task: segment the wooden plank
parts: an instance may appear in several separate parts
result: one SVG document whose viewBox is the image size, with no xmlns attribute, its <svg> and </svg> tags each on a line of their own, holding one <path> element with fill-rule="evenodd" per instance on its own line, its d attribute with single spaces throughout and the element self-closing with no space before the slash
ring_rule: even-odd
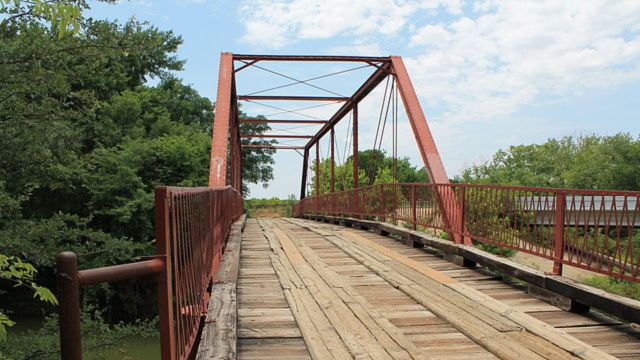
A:
<svg viewBox="0 0 640 360">
<path fill-rule="evenodd" d="M 627 321 L 636 323 L 640 323 L 640 301 L 633 300 L 597 289 L 560 276 L 550 275 L 545 273 L 469 246 L 460 245 L 419 232 L 388 224 L 349 218 L 338 218 L 315 215 L 314 219 L 327 219 L 333 221 L 340 221 L 353 226 L 364 225 L 373 229 L 380 229 L 386 232 L 402 237 L 406 237 L 412 240 L 447 253 L 458 255 L 484 266 L 558 294 Z"/>
<path fill-rule="evenodd" d="M 218 284 L 213 288 L 209 303 L 204 327 L 202 333 L 200 344 L 196 357 L 197 360 L 223 359 L 235 359 L 236 355 L 236 322 L 237 318 L 236 307 L 236 292 L 235 283 Z"/>
<path fill-rule="evenodd" d="M 196 356 L 196 360 L 227 359 L 236 359 L 237 317 L 237 295 L 236 283 L 238 276 L 239 261 L 242 235 L 246 219 L 244 214 L 232 224 L 219 267 L 215 275 L 216 282 L 212 286 L 205 320 Z"/>
<path fill-rule="evenodd" d="M 250 339 L 238 339 L 238 359 L 253 359 L 276 360 L 276 359 L 291 360 L 295 359 L 304 360 L 310 359 L 306 346 L 302 338 L 280 339 L 282 338 L 258 339 L 248 338 Z"/>
<path fill-rule="evenodd" d="M 287 257 L 282 255 L 282 251 L 273 237 L 269 235 L 261 222 L 260 224 L 266 236 L 273 253 L 270 257 L 288 303 L 302 333 L 310 355 L 314 359 L 338 359 L 349 357 L 349 352 L 319 307 L 315 302 L 303 282 L 292 267 Z"/>
<path fill-rule="evenodd" d="M 396 359 L 410 358 L 415 359 L 428 359 L 427 354 L 421 354 L 419 349 L 392 323 L 385 317 L 373 308 L 373 306 L 361 295 L 356 292 L 334 269 L 329 269 L 316 253 L 307 246 L 305 246 L 297 239 L 288 237 L 285 233 L 280 232 L 280 236 L 287 237 L 297 248 L 323 280 L 332 287 L 338 296 L 356 315 L 374 335 L 390 354 Z"/>
<path fill-rule="evenodd" d="M 390 355 L 380 343 L 375 340 L 375 336 L 368 329 L 349 309 L 345 304 L 338 299 L 335 293 L 310 266 L 288 237 L 278 229 L 272 227 L 271 230 L 275 232 L 278 241 L 283 250 L 284 254 L 291 264 L 293 269 L 300 277 L 304 284 L 329 320 L 344 343 L 354 357 L 368 357 L 378 359 L 391 359 Z"/>
<path fill-rule="evenodd" d="M 418 284 L 425 283 L 412 281 L 416 279 L 405 278 L 410 282 L 396 283 L 400 288 L 433 312 L 449 321 L 461 331 L 484 345 L 495 354 L 502 357 L 517 356 L 528 356 L 533 359 L 542 354 L 545 358 L 557 358 L 562 357 L 571 358 L 563 351 L 554 350 L 552 345 L 542 339 L 525 335 L 512 329 L 496 333 L 496 324 L 491 322 L 489 317 L 481 319 L 484 321 L 474 321 L 474 316 L 477 316 L 478 306 L 467 309 L 461 308 L 455 309 L 456 303 L 461 301 L 461 296 L 454 298 L 444 298 L 438 299 L 438 291 L 425 291 L 424 286 Z M 391 255 L 388 259 L 397 260 L 404 265 L 414 265 L 413 260 L 396 253 L 391 253 L 389 249 L 382 249 L 361 236 L 356 241 L 366 244 L 367 248 L 358 247 L 358 243 L 350 242 L 347 237 L 342 237 L 338 240 L 330 237 L 328 239 L 349 253 L 384 278 L 389 278 L 389 274 L 393 272 L 404 272 L 398 267 L 393 265 L 393 262 L 375 257 L 376 252 L 382 252 Z M 441 281 L 442 286 L 456 283 L 448 279 L 437 275 L 436 279 Z M 420 265 L 418 272 L 421 275 L 430 275 L 434 273 Z M 447 300 L 453 303 L 454 307 L 447 307 Z M 471 316 L 460 317 L 460 310 L 463 314 Z M 524 344 L 519 344 L 520 340 Z"/>
</svg>

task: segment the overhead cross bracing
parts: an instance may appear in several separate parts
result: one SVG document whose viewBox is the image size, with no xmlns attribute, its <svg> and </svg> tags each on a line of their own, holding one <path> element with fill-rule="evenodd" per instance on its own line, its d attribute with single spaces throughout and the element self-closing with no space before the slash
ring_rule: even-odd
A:
<svg viewBox="0 0 640 360">
<path fill-rule="evenodd" d="M 444 168 L 408 74 L 401 58 L 396 56 L 374 57 L 352 56 L 249 55 L 222 53 L 221 58 L 210 172 L 210 185 L 225 185 L 227 178 L 227 152 L 224 146 L 229 133 L 231 185 L 240 189 L 239 166 L 242 149 L 288 149 L 303 150 L 300 198 L 307 196 L 308 168 L 315 149 L 315 168 L 319 171 L 320 143 L 323 138 L 330 143 L 324 148 L 330 157 L 331 171 L 327 174 L 318 174 L 317 178 L 323 176 L 331 178 L 331 190 L 335 184 L 334 171 L 336 158 L 336 125 L 348 118 L 348 133 L 346 138 L 350 148 L 342 157 L 344 162 L 348 156 L 353 164 L 353 187 L 359 186 L 358 172 L 359 122 L 369 120 L 359 118 L 358 106 L 381 82 L 392 77 L 395 90 L 401 99 L 416 140 L 424 164 L 432 181 L 440 183 L 448 182 Z M 267 124 L 273 129 L 259 136 L 238 133 L 239 123 Z M 240 106 L 259 110 L 263 117 L 238 119 Z M 307 72 L 296 72 L 294 64 L 314 64 L 315 76 L 309 76 Z M 397 127 L 393 127 L 393 155 L 397 157 Z M 355 73 L 361 74 L 358 81 L 352 77 L 336 86 L 338 77 L 351 76 Z M 262 85 L 275 79 L 283 80 L 272 85 Z M 263 143 L 247 145 L 262 138 Z M 394 104 L 397 113 L 399 99 L 396 98 Z M 375 145 L 383 143 L 380 136 Z M 352 87 L 346 90 L 345 84 Z"/>
</svg>

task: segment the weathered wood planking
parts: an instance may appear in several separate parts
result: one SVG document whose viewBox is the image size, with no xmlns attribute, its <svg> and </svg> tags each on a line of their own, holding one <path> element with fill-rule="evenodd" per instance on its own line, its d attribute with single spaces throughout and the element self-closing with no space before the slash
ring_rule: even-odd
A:
<svg viewBox="0 0 640 360">
<path fill-rule="evenodd" d="M 236 306 L 236 294 L 235 283 L 226 283 L 213 286 L 204 328 L 200 340 L 200 344 L 196 358 L 198 360 L 221 359 L 236 359 L 236 323 L 237 319 Z"/>
<path fill-rule="evenodd" d="M 238 283 L 238 359 L 310 359 L 309 353 L 300 329 L 285 296 L 285 292 L 280 283 L 270 259 L 272 251 L 264 232 L 259 225 L 257 219 L 248 219 L 243 236 Z"/>
<path fill-rule="evenodd" d="M 206 358 L 234 358 L 245 359 L 345 359 L 349 358 L 438 359 L 494 359 L 496 355 L 503 358 L 558 359 L 574 356 L 587 359 L 605 359 L 610 355 L 622 358 L 640 358 L 640 332 L 612 318 L 593 312 L 585 314 L 569 313 L 529 295 L 525 287 L 506 283 L 500 278 L 479 268 L 465 268 L 445 260 L 427 247 L 418 249 L 397 240 L 370 232 L 351 230 L 346 234 L 343 227 L 293 219 L 261 220 L 249 219 L 237 250 L 230 240 L 226 254 L 239 257 L 236 264 L 222 260 L 218 280 L 237 278 L 235 334 L 237 341 L 229 342 L 231 322 L 217 324 L 218 329 L 201 338 L 217 335 L 220 339 L 214 339 L 220 355 Z M 213 287 L 212 298 L 220 299 L 209 307 L 210 318 L 227 312 L 234 301 L 228 284 L 219 284 Z M 363 224 L 374 230 L 375 225 Z M 237 351 L 227 350 L 237 345 Z M 477 344 L 492 350 L 493 354 Z"/>
<path fill-rule="evenodd" d="M 332 216 L 308 215 L 310 219 L 344 225 L 362 229 L 371 229 L 383 234 L 392 234 L 412 243 L 428 246 L 439 250 L 445 253 L 458 255 L 469 261 L 474 262 L 514 277 L 577 302 L 630 322 L 640 323 L 640 302 L 593 288 L 564 277 L 547 274 L 543 272 L 485 252 L 473 247 L 460 245 L 419 232 L 390 224 L 360 219 L 331 217 Z"/>
<path fill-rule="evenodd" d="M 214 282 L 211 287 L 211 292 L 204 324 L 196 357 L 197 360 L 236 359 L 237 321 L 237 304 L 236 283 L 238 276 L 242 231 L 245 225 L 246 216 L 242 215 L 232 226 L 224 250 L 220 265 L 215 275 Z"/>
<path fill-rule="evenodd" d="M 640 358 L 640 331 L 635 327 L 622 325 L 620 321 L 597 312 L 582 314 L 571 313 L 532 297 L 527 292 L 527 287 L 519 284 L 507 283 L 486 272 L 483 268 L 465 268 L 443 260 L 439 251 L 433 251 L 429 248 L 417 249 L 408 246 L 396 239 L 363 231 L 358 233 L 370 240 L 395 250 L 449 274 L 477 290 L 534 317 L 562 330 L 580 340 L 616 357 L 623 358 Z M 345 230 L 340 226 L 322 224 L 322 226 L 335 231 Z M 376 228 L 372 221 L 368 226 L 371 230 Z M 588 331 L 589 328 L 603 329 L 599 331 Z M 353 222 L 363 221 L 357 219 Z M 525 269 L 529 271 L 534 269 Z"/>
</svg>

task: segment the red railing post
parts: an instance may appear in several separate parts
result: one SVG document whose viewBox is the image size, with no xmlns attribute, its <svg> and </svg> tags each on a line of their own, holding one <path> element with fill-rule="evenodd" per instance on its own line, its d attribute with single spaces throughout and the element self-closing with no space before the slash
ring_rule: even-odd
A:
<svg viewBox="0 0 640 360">
<path fill-rule="evenodd" d="M 564 226 L 566 203 L 566 193 L 557 193 L 555 199 L 555 213 L 554 236 L 554 257 L 553 274 L 558 275 L 562 275 L 565 243 L 564 238 Z"/>
<path fill-rule="evenodd" d="M 412 225 L 412 229 L 415 230 L 417 229 L 417 215 L 416 194 L 416 185 L 412 183 L 411 188 L 411 197 Z"/>
<path fill-rule="evenodd" d="M 164 272 L 160 275 L 158 283 L 158 301 L 161 354 L 161 360 L 174 360 L 176 352 L 175 344 L 173 302 L 172 271 L 171 247 L 169 234 L 170 230 L 169 223 L 169 195 L 167 187 L 157 187 L 155 193 L 155 222 L 156 254 L 164 258 L 165 266 Z"/>
<path fill-rule="evenodd" d="M 465 232 L 466 228 L 465 227 L 465 186 L 459 186 L 459 205 L 458 203 L 459 209 L 458 229 L 460 236 L 460 242 L 466 245 L 472 245 L 471 239 Z M 456 192 L 451 191 L 454 193 Z M 452 188 L 453 191 L 453 185 Z"/>
<path fill-rule="evenodd" d="M 81 331 L 81 322 L 79 292 L 78 263 L 76 254 L 72 252 L 66 251 L 60 253 L 56 256 L 57 270 L 56 282 L 59 301 L 59 326 L 60 334 L 61 360 L 82 360 Z"/>
<path fill-rule="evenodd" d="M 381 216 L 381 221 L 384 222 L 385 222 L 386 216 L 386 212 L 385 205 L 384 200 L 385 202 L 384 188 L 384 184 L 379 184 L 380 190 L 380 196 Z"/>
<path fill-rule="evenodd" d="M 398 204 L 397 202 L 399 187 L 398 185 L 394 184 L 395 185 L 391 186 L 393 199 L 393 205 L 392 203 L 393 208 L 392 217 L 392 223 L 396 225 L 397 225 L 397 213 L 398 209 L 397 208 Z"/>
</svg>

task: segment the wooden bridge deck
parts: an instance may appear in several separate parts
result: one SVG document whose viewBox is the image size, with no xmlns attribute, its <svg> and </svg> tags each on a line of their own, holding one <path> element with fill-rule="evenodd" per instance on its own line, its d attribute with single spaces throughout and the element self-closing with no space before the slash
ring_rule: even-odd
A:
<svg viewBox="0 0 640 360">
<path fill-rule="evenodd" d="M 509 283 L 481 268 L 466 268 L 445 260 L 435 252 L 413 248 L 391 238 L 364 231 L 299 219 L 248 219 L 242 236 L 237 287 L 237 358 L 242 359 L 335 359 L 358 358 L 385 359 L 573 359 L 640 358 L 640 332 L 632 327 L 593 311 L 586 314 L 571 313 L 529 295 L 525 286 Z"/>
</svg>

